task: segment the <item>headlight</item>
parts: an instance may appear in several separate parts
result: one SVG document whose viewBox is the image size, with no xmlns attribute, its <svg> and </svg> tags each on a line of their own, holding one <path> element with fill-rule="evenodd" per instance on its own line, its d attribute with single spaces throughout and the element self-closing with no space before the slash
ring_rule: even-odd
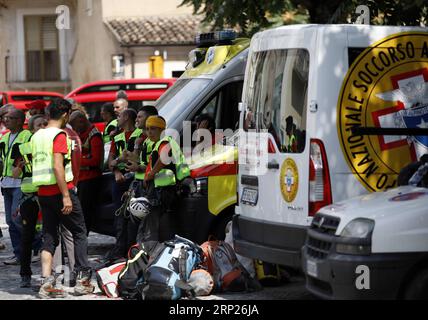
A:
<svg viewBox="0 0 428 320">
<path fill-rule="evenodd" d="M 344 254 L 363 255 L 369 255 L 371 252 L 371 235 L 373 231 L 374 227 L 374 221 L 369 219 L 360 218 L 350 221 L 343 230 L 340 236 L 344 238 L 351 238 L 353 239 L 348 239 L 342 243 L 340 242 L 336 244 L 336 252 Z"/>
<path fill-rule="evenodd" d="M 374 221 L 369 219 L 359 218 L 355 219 L 348 223 L 344 229 L 341 234 L 342 237 L 361 238 L 367 238 L 372 232 L 374 228 Z"/>
</svg>

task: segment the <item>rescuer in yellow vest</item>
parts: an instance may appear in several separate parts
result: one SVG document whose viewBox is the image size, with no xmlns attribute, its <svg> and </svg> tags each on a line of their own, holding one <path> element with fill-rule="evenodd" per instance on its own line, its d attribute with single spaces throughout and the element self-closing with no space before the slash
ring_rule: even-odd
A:
<svg viewBox="0 0 428 320">
<path fill-rule="evenodd" d="M 157 116 L 150 116 L 146 122 L 146 129 L 148 137 L 154 144 L 149 163 L 147 167 L 144 181 L 147 191 L 147 196 L 152 202 L 153 207 L 151 212 L 145 219 L 145 225 L 142 234 L 138 234 L 138 240 L 145 241 L 165 241 L 171 239 L 177 231 L 177 218 L 174 211 L 177 204 L 177 183 L 190 175 L 190 171 L 183 154 L 177 142 L 170 136 L 161 137 L 162 132 L 166 129 L 166 123 L 163 117 Z"/>
<path fill-rule="evenodd" d="M 105 124 L 105 127 L 103 133 L 103 140 L 104 144 L 110 143 L 112 141 L 117 128 L 117 122 L 116 113 L 114 112 L 114 108 L 113 103 L 109 102 L 108 102 L 104 104 L 103 103 L 100 114 Z"/>
<path fill-rule="evenodd" d="M 3 169 L 1 183 L 1 188 L 4 200 L 5 214 L 13 249 L 14 256 L 4 261 L 5 264 L 14 265 L 18 265 L 20 261 L 21 233 L 22 223 L 19 215 L 15 215 L 19 202 L 22 197 L 21 186 L 21 176 L 14 178 L 12 172 L 14 159 L 19 150 L 19 146 L 24 143 L 28 142 L 31 136 L 31 132 L 23 129 L 25 118 L 25 113 L 21 110 L 11 108 L 3 118 L 6 128 L 10 130 L 0 139 L 0 153 L 3 163 Z"/>
<path fill-rule="evenodd" d="M 297 144 L 298 142 L 295 134 L 296 126 L 293 122 L 293 117 L 289 115 L 286 119 L 286 132 L 288 140 L 285 152 L 294 153 L 298 152 L 297 151 L 298 146 Z"/>
<path fill-rule="evenodd" d="M 135 180 L 139 183 L 143 184 L 145 173 L 154 144 L 147 136 L 146 127 L 145 127 L 147 118 L 154 115 L 158 115 L 157 109 L 153 106 L 144 106 L 137 112 L 136 124 L 136 128 L 141 130 L 142 133 L 139 139 L 137 139 L 135 143 L 134 152 L 128 156 L 128 160 L 125 166 L 127 171 L 135 173 Z M 138 191 L 136 195 L 138 197 Z"/>
<path fill-rule="evenodd" d="M 131 192 L 133 197 L 139 197 L 143 196 L 143 184 L 145 173 L 154 144 L 147 136 L 145 124 L 148 117 L 154 115 L 158 115 L 156 107 L 148 105 L 140 108 L 137 114 L 136 123 L 136 128 L 142 130 L 142 134 L 140 138 L 136 140 L 134 150 L 134 152 L 130 153 L 125 168 L 129 171 L 135 173 L 135 178 L 131 185 L 129 192 Z M 136 242 L 138 230 L 141 223 L 140 219 L 133 219 L 131 214 L 130 222 L 128 225 L 128 246 L 130 246 Z"/>
<path fill-rule="evenodd" d="M 129 156 L 134 150 L 136 140 L 140 138 L 142 134 L 142 130 L 134 127 L 137 115 L 136 111 L 132 109 L 126 109 L 119 114 L 118 121 L 118 125 L 123 131 L 114 137 L 111 146 L 109 157 L 109 166 L 114 174 L 115 180 L 112 186 L 112 194 L 116 212 L 115 219 L 116 244 L 107 257 L 108 260 L 114 260 L 120 258 L 126 257 L 129 248 L 128 243 L 128 224 L 129 220 L 123 211 L 122 201 L 123 195 L 127 192 L 134 177 L 133 174 L 126 170 L 126 164 Z"/>
<path fill-rule="evenodd" d="M 7 104 L 0 107 L 0 139 L 6 134 L 8 130 L 5 125 L 5 119 L 9 111 L 16 108 L 11 104 Z M 0 173 L 2 173 L 3 169 L 3 161 L 1 153 L 0 155 Z M 0 250 L 4 250 L 6 247 L 4 243 L 0 240 Z M 0 239 L 3 238 L 3 234 L 0 227 Z"/>
<path fill-rule="evenodd" d="M 31 150 L 33 169 L 33 185 L 39 188 L 38 193 L 39 202 L 43 217 L 43 241 L 41 257 L 42 261 L 42 282 L 39 292 L 39 298 L 53 298 L 65 296 L 65 291 L 56 286 L 56 280 L 52 275 L 53 256 L 59 241 L 59 227 L 61 223 L 71 232 L 74 241 L 75 267 L 77 278 L 74 294 L 79 295 L 93 293 L 94 287 L 91 283 L 92 274 L 87 255 L 87 239 L 85 223 L 79 200 L 73 182 L 73 175 L 71 165 L 72 144 L 64 129 L 69 119 L 72 105 L 64 99 L 58 99 L 51 102 L 46 110 L 49 120 L 47 127 L 36 132 L 31 139 Z"/>
<path fill-rule="evenodd" d="M 37 196 L 38 188 L 33 184 L 32 179 L 31 148 L 31 142 L 27 142 L 19 145 L 19 153 L 14 163 L 13 176 L 16 178 L 22 177 L 21 185 L 21 189 L 23 196 L 20 201 L 19 210 L 22 221 L 21 255 L 20 266 L 21 283 L 19 287 L 26 288 L 31 287 L 31 279 L 32 271 L 31 269 L 33 241 L 41 242 L 41 237 L 39 233 L 40 229 L 40 221 L 38 221 L 39 213 L 39 208 Z M 28 125 L 31 132 L 33 134 L 42 128 L 46 128 L 47 122 L 45 116 L 38 114 L 33 116 L 29 120 Z"/>
</svg>

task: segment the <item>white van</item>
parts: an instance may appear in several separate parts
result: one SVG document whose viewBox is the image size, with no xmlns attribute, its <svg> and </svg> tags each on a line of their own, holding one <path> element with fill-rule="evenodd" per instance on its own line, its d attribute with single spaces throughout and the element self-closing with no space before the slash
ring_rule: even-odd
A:
<svg viewBox="0 0 428 320">
<path fill-rule="evenodd" d="M 353 135 L 351 128 L 360 126 L 385 128 L 425 126 L 428 109 L 418 105 L 427 101 L 428 81 L 428 28 L 355 25 L 296 25 L 277 28 L 258 33 L 252 38 L 245 76 L 240 127 L 246 131 L 268 132 L 268 141 L 259 146 L 258 155 L 268 150 L 266 161 L 255 162 L 242 159 L 242 155 L 254 151 L 254 145 L 240 141 L 238 188 L 238 203 L 233 225 L 235 249 L 240 255 L 301 269 L 301 248 L 305 241 L 306 233 L 314 215 L 320 208 L 335 202 L 374 191 L 383 191 L 395 186 L 399 170 L 428 150 L 428 141 L 420 137 L 396 136 L 373 136 Z"/>
<path fill-rule="evenodd" d="M 323 208 L 315 216 L 308 232 L 308 237 L 303 252 L 303 268 L 306 274 L 306 285 L 308 290 L 319 297 L 329 299 L 426 299 L 428 295 L 428 191 L 426 187 L 402 186 L 380 193 L 374 193 L 342 201 Z"/>
</svg>

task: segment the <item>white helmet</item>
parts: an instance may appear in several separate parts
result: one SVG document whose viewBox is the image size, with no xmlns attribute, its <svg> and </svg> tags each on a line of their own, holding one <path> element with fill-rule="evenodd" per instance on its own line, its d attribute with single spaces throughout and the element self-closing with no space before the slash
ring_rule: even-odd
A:
<svg viewBox="0 0 428 320">
<path fill-rule="evenodd" d="M 131 214 L 135 217 L 141 219 L 145 217 L 150 213 L 151 209 L 151 205 L 150 201 L 146 198 L 144 197 L 140 197 L 138 198 L 131 198 L 128 209 Z"/>
</svg>

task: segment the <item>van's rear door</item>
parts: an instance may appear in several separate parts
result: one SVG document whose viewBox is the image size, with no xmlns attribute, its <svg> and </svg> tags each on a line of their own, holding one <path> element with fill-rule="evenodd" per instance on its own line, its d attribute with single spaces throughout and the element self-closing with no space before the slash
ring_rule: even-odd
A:
<svg viewBox="0 0 428 320">
<path fill-rule="evenodd" d="M 295 41 L 297 45 L 290 44 L 291 49 L 279 48 L 251 52 L 247 66 L 247 75 L 243 100 L 243 104 L 246 109 L 245 115 L 241 121 L 241 126 L 244 130 L 240 140 L 239 167 L 239 207 L 236 211 L 244 218 L 254 219 L 272 225 L 278 224 L 309 225 L 308 208 L 310 145 L 306 133 L 310 61 L 310 48 L 314 48 L 315 32 L 301 41 Z M 252 154 L 259 154 L 258 160 L 245 157 Z M 262 238 L 257 240 L 267 244 Z"/>
</svg>

